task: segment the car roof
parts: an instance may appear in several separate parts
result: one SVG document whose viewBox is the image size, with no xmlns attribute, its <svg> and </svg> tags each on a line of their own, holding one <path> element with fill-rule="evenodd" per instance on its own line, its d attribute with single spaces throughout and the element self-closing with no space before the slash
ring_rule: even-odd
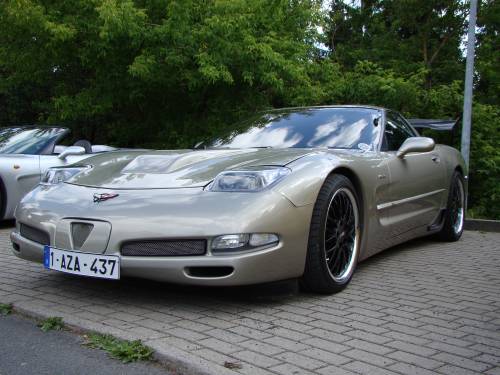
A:
<svg viewBox="0 0 500 375">
<path fill-rule="evenodd" d="M 320 105 L 318 106 L 302 106 L 290 107 L 278 108 L 267 110 L 270 112 L 287 110 L 316 109 L 339 108 L 352 108 L 369 109 L 382 111 L 386 111 L 389 109 L 382 107 L 375 106 L 373 105 Z"/>
</svg>

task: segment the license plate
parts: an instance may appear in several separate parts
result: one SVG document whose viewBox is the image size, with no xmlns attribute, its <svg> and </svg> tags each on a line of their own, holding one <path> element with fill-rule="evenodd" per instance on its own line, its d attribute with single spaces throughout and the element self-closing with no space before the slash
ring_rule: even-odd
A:
<svg viewBox="0 0 500 375">
<path fill-rule="evenodd" d="M 120 260 L 118 256 L 101 255 L 57 249 L 49 246 L 45 246 L 44 251 L 44 264 L 45 268 L 58 271 L 77 275 L 86 276 L 109 279 L 120 279 Z"/>
</svg>

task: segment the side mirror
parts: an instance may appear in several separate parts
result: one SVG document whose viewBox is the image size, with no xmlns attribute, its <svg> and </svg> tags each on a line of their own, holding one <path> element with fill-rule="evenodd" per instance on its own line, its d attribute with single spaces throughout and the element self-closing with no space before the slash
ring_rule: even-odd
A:
<svg viewBox="0 0 500 375">
<path fill-rule="evenodd" d="M 66 148 L 58 155 L 58 158 L 62 160 L 66 159 L 67 156 L 72 155 L 81 155 L 86 153 L 85 149 L 83 147 L 79 146 L 70 146 Z"/>
<path fill-rule="evenodd" d="M 432 138 L 424 137 L 410 137 L 405 140 L 397 152 L 397 157 L 403 159 L 406 154 L 413 152 L 427 152 L 432 151 L 435 147 L 435 143 Z"/>
</svg>

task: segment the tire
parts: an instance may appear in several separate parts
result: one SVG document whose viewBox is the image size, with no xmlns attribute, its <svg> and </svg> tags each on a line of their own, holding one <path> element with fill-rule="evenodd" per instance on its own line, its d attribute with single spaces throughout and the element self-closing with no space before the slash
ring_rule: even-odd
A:
<svg viewBox="0 0 500 375">
<path fill-rule="evenodd" d="M 455 171 L 452 176 L 450 186 L 448 200 L 442 229 L 437 235 L 439 240 L 451 242 L 458 241 L 463 233 L 465 214 L 465 186 L 463 177 L 461 173 L 457 171 Z"/>
<path fill-rule="evenodd" d="M 361 233 L 360 226 L 361 218 L 356 190 L 350 180 L 343 175 L 333 174 L 326 179 L 319 193 L 313 211 L 310 228 L 305 270 L 299 284 L 304 290 L 316 293 L 329 294 L 338 292 L 345 288 L 350 281 L 355 270 L 359 253 Z"/>
</svg>

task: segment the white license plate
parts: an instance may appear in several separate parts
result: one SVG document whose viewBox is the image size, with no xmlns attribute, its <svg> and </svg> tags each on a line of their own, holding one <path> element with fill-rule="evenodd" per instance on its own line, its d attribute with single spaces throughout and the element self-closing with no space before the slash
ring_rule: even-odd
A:
<svg viewBox="0 0 500 375">
<path fill-rule="evenodd" d="M 62 272 L 78 275 L 86 276 L 109 279 L 120 279 L 120 260 L 118 256 L 101 255 L 95 254 L 57 249 L 49 246 L 44 246 L 44 264 L 45 268 Z"/>
</svg>

